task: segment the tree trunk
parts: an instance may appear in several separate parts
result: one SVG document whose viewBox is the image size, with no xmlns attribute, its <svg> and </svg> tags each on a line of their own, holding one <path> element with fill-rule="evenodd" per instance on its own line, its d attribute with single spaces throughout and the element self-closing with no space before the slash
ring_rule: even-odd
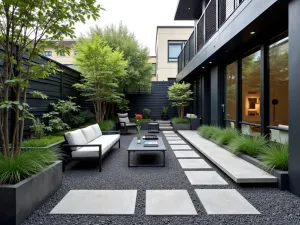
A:
<svg viewBox="0 0 300 225">
<path fill-rule="evenodd" d="M 14 117 L 13 126 L 14 128 L 12 142 L 11 147 L 14 154 L 14 155 L 18 154 L 18 150 L 19 134 L 19 115 L 20 111 L 17 104 L 16 106 L 15 104 L 14 109 Z M 15 96 L 14 101 L 21 103 L 20 102 L 20 94 L 21 90 L 20 89 L 20 85 L 17 85 L 16 89 L 15 90 Z"/>
</svg>

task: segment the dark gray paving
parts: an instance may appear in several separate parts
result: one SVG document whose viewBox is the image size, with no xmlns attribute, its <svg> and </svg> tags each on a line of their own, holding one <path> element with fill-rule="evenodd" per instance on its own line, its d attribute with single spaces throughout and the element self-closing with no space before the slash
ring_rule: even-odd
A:
<svg viewBox="0 0 300 225">
<path fill-rule="evenodd" d="M 167 148 L 166 157 L 166 168 L 127 168 L 127 149 L 134 135 L 122 136 L 121 149 L 115 148 L 104 160 L 103 169 L 102 173 L 99 173 L 96 166 L 91 164 L 73 164 L 68 167 L 64 176 L 63 183 L 63 187 L 31 216 L 23 225 L 141 225 L 145 224 L 152 225 L 160 225 L 164 224 L 177 225 L 215 225 L 249 224 L 278 225 L 288 224 L 295 225 L 300 224 L 300 199 L 288 192 L 284 192 L 272 187 L 241 187 L 234 184 L 231 180 L 208 161 L 206 160 L 230 185 L 224 186 L 203 186 L 191 185 L 174 154 L 163 135 L 161 134 Z M 66 194 L 71 190 L 79 190 L 77 189 L 100 190 L 138 190 L 137 195 L 137 202 L 135 211 L 135 215 L 118 216 L 86 215 L 54 215 L 49 213 Z M 207 215 L 196 194 L 195 189 L 217 189 L 235 189 L 261 213 L 261 215 Z M 173 189 L 187 190 L 192 200 L 198 215 L 194 216 L 145 216 L 145 204 L 146 190 L 161 190 Z M 160 160 L 161 154 L 151 155 L 143 157 L 143 161 Z"/>
</svg>

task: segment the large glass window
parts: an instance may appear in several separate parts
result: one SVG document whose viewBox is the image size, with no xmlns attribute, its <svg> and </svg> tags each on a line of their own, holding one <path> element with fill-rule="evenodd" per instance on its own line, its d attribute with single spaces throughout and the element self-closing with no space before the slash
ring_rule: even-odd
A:
<svg viewBox="0 0 300 225">
<path fill-rule="evenodd" d="M 152 75 L 155 76 L 156 76 L 156 63 L 152 63 Z"/>
<path fill-rule="evenodd" d="M 286 39 L 281 40 L 270 46 L 269 52 L 270 74 L 270 125 L 276 126 L 281 125 L 288 125 L 288 85 L 289 81 L 288 70 L 288 38 L 284 38 Z"/>
<path fill-rule="evenodd" d="M 232 63 L 226 67 L 226 99 L 225 108 L 226 116 L 225 116 L 227 120 L 236 120 L 236 83 L 237 71 L 237 67 L 236 63 Z M 235 123 L 233 121 L 229 121 L 232 123 L 229 123 L 230 127 L 234 128 L 235 127 Z"/>
<path fill-rule="evenodd" d="M 261 53 L 262 52 L 258 51 L 246 57 L 242 61 L 242 120 L 249 123 L 257 124 L 259 125 L 261 121 L 260 110 L 260 65 Z M 251 133 L 251 131 L 253 135 L 260 133 L 260 127 L 252 127 L 247 133 Z"/>
<path fill-rule="evenodd" d="M 177 62 L 177 59 L 180 53 L 183 48 L 183 47 L 186 42 L 187 41 L 168 41 L 168 61 L 171 62 Z"/>
</svg>

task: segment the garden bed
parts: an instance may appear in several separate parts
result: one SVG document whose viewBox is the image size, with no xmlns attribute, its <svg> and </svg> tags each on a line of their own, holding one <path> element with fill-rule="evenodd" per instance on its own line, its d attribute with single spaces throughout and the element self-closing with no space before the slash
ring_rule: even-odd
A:
<svg viewBox="0 0 300 225">
<path fill-rule="evenodd" d="M 28 217 L 40 206 L 52 196 L 62 185 L 62 161 L 57 161 L 43 170 L 39 173 L 24 180 L 14 185 L 0 185 L 0 224 L 11 225 L 19 225 Z"/>
<path fill-rule="evenodd" d="M 260 161 L 257 159 L 248 155 L 244 154 L 238 154 L 237 156 L 241 158 L 255 166 L 271 174 L 277 178 L 278 180 L 278 188 L 281 190 L 288 190 L 289 188 L 289 180 L 288 171 L 284 171 L 275 169 L 270 169 Z M 200 133 L 198 133 L 201 137 L 206 139 L 212 142 L 226 150 L 230 152 L 232 152 L 232 151 L 229 147 L 229 146 L 221 144 L 218 142 L 212 139 L 201 136 Z"/>
</svg>

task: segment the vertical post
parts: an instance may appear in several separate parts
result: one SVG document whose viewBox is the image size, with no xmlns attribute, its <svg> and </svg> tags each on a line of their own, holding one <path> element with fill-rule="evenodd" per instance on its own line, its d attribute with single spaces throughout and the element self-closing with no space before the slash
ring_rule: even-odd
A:
<svg viewBox="0 0 300 225">
<path fill-rule="evenodd" d="M 300 140 L 299 136 L 300 130 L 300 122 L 299 118 L 300 112 L 300 106 L 299 102 L 300 90 L 299 86 L 300 80 L 299 72 L 300 70 L 300 47 L 299 49 L 300 31 L 299 27 L 300 19 L 299 15 L 300 9 L 300 0 L 291 0 L 289 3 L 289 62 L 289 121 L 293 121 L 289 123 L 289 163 L 288 167 L 289 173 L 289 181 L 290 191 L 296 195 L 300 197 L 300 163 L 299 165 L 300 157 Z"/>
<path fill-rule="evenodd" d="M 269 126 L 269 102 L 270 104 L 269 97 L 269 87 L 270 83 L 269 78 L 269 47 L 267 43 L 265 43 L 265 44 L 261 46 L 261 54 L 260 75 L 260 93 L 261 91 L 260 104 L 261 124 L 261 135 L 264 136 L 268 136 L 269 134 L 269 129 L 266 127 Z"/>
<path fill-rule="evenodd" d="M 237 67 L 236 87 L 236 128 L 239 130 L 241 130 L 241 126 L 240 122 L 242 121 L 242 60 L 243 59 L 239 58 L 236 63 Z"/>
</svg>

